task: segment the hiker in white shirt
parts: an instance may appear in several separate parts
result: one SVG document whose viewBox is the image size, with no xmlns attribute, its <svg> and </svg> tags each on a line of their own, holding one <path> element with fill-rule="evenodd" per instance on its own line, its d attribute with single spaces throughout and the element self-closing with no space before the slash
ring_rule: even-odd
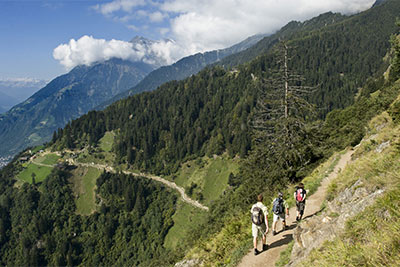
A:
<svg viewBox="0 0 400 267">
<path fill-rule="evenodd" d="M 266 243 L 266 236 L 269 230 L 268 224 L 268 220 L 267 216 L 268 214 L 268 210 L 266 206 L 262 203 L 263 199 L 262 193 L 257 196 L 257 203 L 253 205 L 251 209 L 252 217 L 252 231 L 254 250 L 254 254 L 256 255 L 262 252 L 257 249 L 257 239 L 259 235 L 263 235 L 262 236 L 263 251 L 267 249 L 268 247 Z"/>
</svg>

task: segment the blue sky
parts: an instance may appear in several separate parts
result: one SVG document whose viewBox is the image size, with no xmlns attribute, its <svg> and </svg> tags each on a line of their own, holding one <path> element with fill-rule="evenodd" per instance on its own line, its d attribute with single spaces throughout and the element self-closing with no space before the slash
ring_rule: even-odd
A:
<svg viewBox="0 0 400 267">
<path fill-rule="evenodd" d="M 62 73 L 66 72 L 65 68 L 52 57 L 53 49 L 62 43 L 68 42 L 72 38 L 77 39 L 86 34 L 94 35 L 97 38 L 129 40 L 137 33 L 126 27 L 105 17 L 91 8 L 94 4 L 105 1 L 40 1 L 30 0 L 18 1 L 0 0 L 0 77 L 32 77 L 44 79 L 50 79 Z"/>
<path fill-rule="evenodd" d="M 271 33 L 277 30 L 291 20 L 303 21 L 327 11 L 339 12 L 348 14 L 365 10 L 373 4 L 374 0 L 211 0 L 93 0 L 0 0 L 0 79 L 28 77 L 48 80 L 66 72 L 78 64 L 88 64 L 114 56 L 125 57 L 122 53 L 129 53 L 126 57 L 135 60 L 140 59 L 140 55 L 147 52 L 138 48 L 132 53 L 127 42 L 137 35 L 160 41 L 150 49 L 163 57 L 168 64 L 190 54 L 227 47 L 257 33 Z"/>
</svg>

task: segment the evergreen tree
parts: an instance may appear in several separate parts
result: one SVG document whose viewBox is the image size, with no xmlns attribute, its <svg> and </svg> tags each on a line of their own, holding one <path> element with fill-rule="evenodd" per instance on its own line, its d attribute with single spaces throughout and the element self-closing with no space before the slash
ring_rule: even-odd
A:
<svg viewBox="0 0 400 267">
<path fill-rule="evenodd" d="M 32 172 L 31 176 L 32 180 L 32 184 L 35 185 L 36 185 L 36 173 Z"/>
<path fill-rule="evenodd" d="M 399 77 L 400 79 L 400 34 L 395 34 L 397 35 L 392 35 L 390 40 L 391 44 L 391 49 L 392 57 L 389 77 L 391 81 L 396 81 Z M 397 20 L 396 24 L 400 27 L 400 20 Z"/>
</svg>

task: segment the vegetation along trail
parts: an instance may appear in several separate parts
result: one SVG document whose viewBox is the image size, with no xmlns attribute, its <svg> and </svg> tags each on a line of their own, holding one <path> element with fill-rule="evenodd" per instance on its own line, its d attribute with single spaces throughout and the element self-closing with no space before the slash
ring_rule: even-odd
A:
<svg viewBox="0 0 400 267">
<path fill-rule="evenodd" d="M 173 182 L 167 180 L 161 177 L 142 173 L 137 173 L 129 171 L 123 171 L 123 173 L 128 174 L 135 176 L 139 176 L 154 180 L 162 183 L 169 187 L 174 189 L 178 191 L 180 193 L 182 200 L 198 208 L 208 211 L 209 209 L 208 207 L 203 205 L 197 201 L 190 198 L 185 192 L 183 188 L 177 185 Z M 76 162 L 75 160 L 71 159 L 69 159 L 70 164 L 96 168 L 98 169 L 105 170 L 109 172 L 116 172 L 113 167 L 105 165 L 97 164 L 93 164 Z M 36 162 L 35 162 L 31 160 L 31 162 L 37 165 L 51 167 L 55 167 L 52 165 L 48 165 Z"/>
<path fill-rule="evenodd" d="M 289 242 L 293 240 L 293 233 L 296 226 L 296 222 L 295 218 L 296 214 L 296 207 L 292 207 L 289 211 L 290 216 L 287 217 L 287 224 L 289 229 L 285 231 L 279 231 L 281 224 L 278 222 L 277 229 L 278 233 L 274 237 L 272 234 L 272 229 L 270 226 L 270 230 L 267 236 L 267 243 L 269 246 L 268 250 L 256 256 L 254 254 L 253 249 L 244 257 L 238 266 L 243 267 L 270 266 L 274 266 L 280 256 L 280 253 L 285 250 Z M 328 186 L 331 180 L 336 178 L 338 174 L 346 165 L 350 160 L 354 150 L 350 150 L 342 155 L 338 163 L 328 177 L 324 179 L 316 192 L 312 195 L 307 197 L 307 201 L 303 219 L 312 216 L 320 211 L 321 205 L 325 199 Z M 259 243 L 258 248 L 261 249 L 261 243 Z M 249 225 L 249 229 L 251 229 L 251 225 Z"/>
</svg>

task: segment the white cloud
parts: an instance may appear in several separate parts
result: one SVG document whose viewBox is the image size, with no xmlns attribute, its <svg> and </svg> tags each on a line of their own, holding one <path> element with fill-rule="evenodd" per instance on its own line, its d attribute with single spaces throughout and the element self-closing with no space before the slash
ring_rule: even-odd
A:
<svg viewBox="0 0 400 267">
<path fill-rule="evenodd" d="M 144 0 L 116 0 L 105 4 L 99 4 L 95 6 L 94 5 L 94 9 L 107 16 L 113 13 L 118 11 L 131 12 L 134 7 L 146 5 Z"/>
<path fill-rule="evenodd" d="M 168 0 L 164 2 L 151 0 L 115 0 L 104 4 L 96 5 L 96 9 L 103 14 L 108 16 L 112 15 L 117 16 L 135 15 L 137 20 L 148 26 L 148 30 L 153 28 L 164 36 L 168 34 L 168 38 L 173 39 L 175 43 L 164 42 L 165 47 L 161 48 L 163 42 L 157 43 L 157 48 L 174 61 L 182 57 L 190 54 L 228 47 L 252 35 L 262 33 L 273 33 L 290 21 L 295 20 L 303 21 L 328 11 L 349 14 L 365 10 L 373 4 L 376 0 L 250 0 Z M 151 27 L 152 23 L 159 23 L 169 18 L 169 25 Z M 133 23 L 126 20 L 126 26 L 138 31 L 138 27 L 132 27 Z M 133 9 L 140 5 L 140 10 Z M 167 52 L 168 48 L 173 50 Z"/>
<path fill-rule="evenodd" d="M 134 43 L 123 41 L 113 39 L 109 41 L 102 39 L 96 39 L 91 36 L 86 35 L 77 40 L 72 39 L 66 44 L 61 44 L 53 50 L 53 57 L 57 60 L 68 70 L 69 70 L 78 65 L 90 65 L 96 62 L 104 61 L 113 58 L 117 58 L 134 61 L 141 61 L 159 66 L 173 63 L 177 56 L 180 50 L 174 42 L 167 40 L 150 43 L 149 45 L 138 43 Z"/>
<path fill-rule="evenodd" d="M 155 12 L 154 12 L 150 14 L 149 13 L 149 18 L 151 22 L 159 22 L 163 21 L 166 16 L 166 15 L 158 11 L 157 11 Z"/>
<path fill-rule="evenodd" d="M 48 81 L 40 79 L 27 77 L 9 78 L 4 78 L 0 77 L 0 85 L 6 85 L 10 87 L 17 87 L 30 86 L 34 86 L 38 85 L 39 86 L 44 84 L 48 82 Z"/>
<path fill-rule="evenodd" d="M 358 12 L 367 9 L 373 4 L 375 0 L 287 0 L 283 1 L 273 0 L 200 0 L 168 0 L 160 7 L 164 12 L 168 12 L 172 14 L 177 14 L 170 20 L 171 33 L 171 37 L 184 47 L 187 47 L 191 53 L 227 47 L 244 39 L 249 36 L 260 33 L 273 33 L 290 21 L 295 20 L 303 21 L 319 14 L 330 11 L 346 13 L 346 14 Z"/>
</svg>

